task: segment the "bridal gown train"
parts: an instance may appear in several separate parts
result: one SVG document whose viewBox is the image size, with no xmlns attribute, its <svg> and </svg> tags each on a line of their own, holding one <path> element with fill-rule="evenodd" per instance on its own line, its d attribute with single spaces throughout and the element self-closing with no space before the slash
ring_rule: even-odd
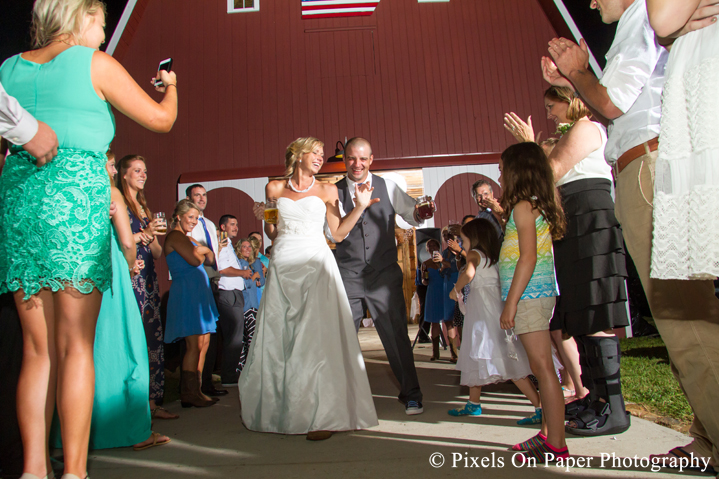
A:
<svg viewBox="0 0 719 479">
<path fill-rule="evenodd" d="M 324 236 L 326 205 L 319 197 L 309 196 L 296 201 L 282 197 L 277 201 L 279 213 L 278 235 L 274 243 L 267 281 L 257 318 L 255 334 L 247 362 L 239 380 L 242 420 L 247 428 L 254 431 L 297 434 L 320 430 L 338 431 L 369 428 L 378 424 L 376 413 L 350 307 L 336 262 Z"/>
</svg>

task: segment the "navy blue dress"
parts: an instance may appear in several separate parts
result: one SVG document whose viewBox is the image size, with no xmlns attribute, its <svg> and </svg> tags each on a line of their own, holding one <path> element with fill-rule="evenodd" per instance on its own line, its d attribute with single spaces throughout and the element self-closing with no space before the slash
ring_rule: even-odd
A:
<svg viewBox="0 0 719 479">
<path fill-rule="evenodd" d="M 137 243 L 137 258 L 144 261 L 144 267 L 139 274 L 132 278 L 132 287 L 139 306 L 145 331 L 145 335 L 147 343 L 150 371 L 150 393 L 149 398 L 161 404 L 164 397 L 164 356 L 163 329 L 160 314 L 160 296 L 153 256 L 149 246 Z M 140 232 L 149 222 L 148 218 L 139 219 L 128 206 L 128 212 L 131 223 L 132 234 Z"/>
</svg>

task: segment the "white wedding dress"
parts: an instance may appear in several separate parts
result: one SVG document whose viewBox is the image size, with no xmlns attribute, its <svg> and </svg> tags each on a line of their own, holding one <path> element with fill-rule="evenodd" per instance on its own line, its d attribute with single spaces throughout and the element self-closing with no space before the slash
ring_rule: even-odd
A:
<svg viewBox="0 0 719 479">
<path fill-rule="evenodd" d="M 362 429 L 379 425 L 350 307 L 335 259 L 323 236 L 327 205 L 317 196 L 309 196 L 296 201 L 282 197 L 277 202 L 279 211 L 278 234 L 274 244 L 265 288 L 258 314 L 255 333 L 246 364 L 239 381 L 242 420 L 247 428 L 254 431 L 296 434 L 319 430 L 337 431 Z"/>
</svg>

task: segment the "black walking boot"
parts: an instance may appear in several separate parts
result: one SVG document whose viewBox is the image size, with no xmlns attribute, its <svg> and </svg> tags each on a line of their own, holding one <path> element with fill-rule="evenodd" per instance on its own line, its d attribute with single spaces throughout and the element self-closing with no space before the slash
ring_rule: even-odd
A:
<svg viewBox="0 0 719 479">
<path fill-rule="evenodd" d="M 620 350 L 619 341 L 616 336 L 608 337 L 601 337 L 583 336 L 582 340 L 585 348 L 590 373 L 594 382 L 594 393 L 596 397 L 587 408 L 571 420 L 572 428 L 568 425 L 565 430 L 569 433 L 580 436 L 589 436 L 612 435 L 624 432 L 630 427 L 630 414 L 626 411 L 621 389 L 620 364 Z"/>
</svg>

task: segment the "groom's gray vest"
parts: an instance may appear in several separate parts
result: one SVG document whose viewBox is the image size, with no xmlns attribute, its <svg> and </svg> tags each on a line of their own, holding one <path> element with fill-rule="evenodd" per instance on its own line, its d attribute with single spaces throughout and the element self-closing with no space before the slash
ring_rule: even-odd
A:
<svg viewBox="0 0 719 479">
<path fill-rule="evenodd" d="M 379 198 L 380 202 L 374 204 L 365 210 L 347 238 L 336 246 L 335 255 L 339 268 L 358 273 L 369 265 L 376 270 L 381 270 L 390 265 L 397 262 L 397 250 L 395 236 L 395 211 L 390 200 L 385 181 L 377 175 L 373 175 L 372 180 L 373 193 L 371 198 Z M 340 200 L 346 215 L 355 207 L 345 178 L 336 183 Z"/>
</svg>

